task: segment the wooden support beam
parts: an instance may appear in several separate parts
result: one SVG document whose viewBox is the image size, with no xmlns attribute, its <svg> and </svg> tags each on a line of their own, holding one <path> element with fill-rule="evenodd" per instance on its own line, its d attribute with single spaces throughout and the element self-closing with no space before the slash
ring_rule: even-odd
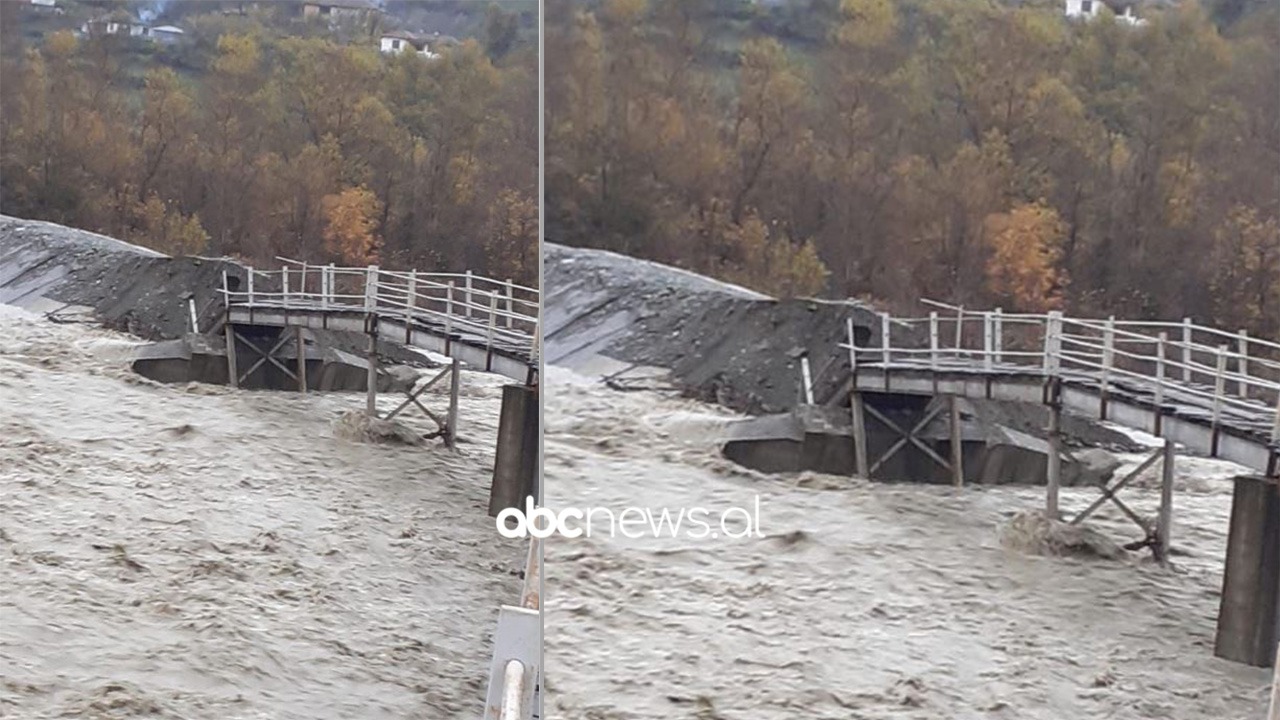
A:
<svg viewBox="0 0 1280 720">
<path fill-rule="evenodd" d="M 224 324 L 224 328 L 226 339 L 226 348 L 229 385 L 233 388 L 239 388 L 239 377 L 237 369 L 237 362 L 236 335 L 233 325 L 227 320 Z"/>
<path fill-rule="evenodd" d="M 450 395 L 445 437 L 446 443 L 449 447 L 455 447 L 457 438 L 459 396 L 460 386 L 460 371 L 461 363 L 454 357 L 450 377 Z"/>
<path fill-rule="evenodd" d="M 889 459 L 908 443 L 914 444 L 944 468 L 951 471 L 951 463 L 939 455 L 930 447 L 916 437 L 917 433 L 945 408 L 940 404 L 936 404 L 909 432 L 905 430 L 896 423 L 872 406 L 863 406 L 874 417 L 901 436 L 870 469 L 869 473 L 874 473 L 881 465 Z"/>
<path fill-rule="evenodd" d="M 949 416 L 951 467 L 954 487 L 963 487 L 964 483 L 963 448 L 961 417 L 959 406 L 959 398 L 953 394 L 949 398 Z"/>
<path fill-rule="evenodd" d="M 377 395 L 377 379 L 378 363 L 376 350 L 377 346 L 377 339 L 375 333 L 367 333 L 366 359 L 367 363 L 367 387 L 366 412 L 369 417 L 377 417 L 376 399 Z"/>
<path fill-rule="evenodd" d="M 1110 499 L 1114 499 L 1119 491 L 1125 487 L 1154 465 L 1163 455 L 1164 450 L 1156 450 L 1135 468 L 1119 481 L 1109 486 L 1104 485 L 1100 490 L 1102 495 L 1069 522 L 1076 525 L 1081 523 Z"/>
<path fill-rule="evenodd" d="M 452 366 L 446 368 L 417 390 L 406 394 L 408 398 L 387 415 L 385 419 L 389 420 L 394 418 L 410 404 L 417 401 L 417 398 L 430 388 L 452 372 Z M 434 420 L 435 418 L 434 414 L 428 413 Z"/>
<path fill-rule="evenodd" d="M 1171 546 L 1171 539 L 1174 483 L 1175 479 L 1175 450 L 1174 443 L 1166 438 L 1162 453 L 1163 459 L 1161 493 L 1161 502 L 1157 519 L 1155 552 L 1158 561 L 1167 563 Z"/>
<path fill-rule="evenodd" d="M 1048 440 L 1049 444 L 1047 464 L 1046 514 L 1052 520 L 1059 520 L 1059 493 L 1061 478 L 1061 407 L 1055 404 L 1050 407 L 1050 419 L 1048 433 Z"/>
<path fill-rule="evenodd" d="M 870 479 L 868 451 L 864 402 L 862 394 L 855 390 L 850 394 L 852 429 L 855 454 L 855 465 L 858 476 L 866 479 Z"/>
<path fill-rule="evenodd" d="M 251 348 L 260 355 L 257 361 L 244 373 L 239 378 L 242 383 L 255 371 L 264 364 L 269 361 L 296 381 L 297 377 L 294 372 L 278 360 L 274 355 L 290 340 L 288 330 L 283 328 L 276 342 L 269 351 L 264 351 L 260 346 L 236 332 L 235 336 L 244 344 Z"/>
<path fill-rule="evenodd" d="M 304 330 L 301 326 L 295 327 L 296 343 L 297 365 L 297 376 L 299 392 L 305 394 L 308 390 L 307 376 L 306 353 L 304 335 Z"/>
</svg>

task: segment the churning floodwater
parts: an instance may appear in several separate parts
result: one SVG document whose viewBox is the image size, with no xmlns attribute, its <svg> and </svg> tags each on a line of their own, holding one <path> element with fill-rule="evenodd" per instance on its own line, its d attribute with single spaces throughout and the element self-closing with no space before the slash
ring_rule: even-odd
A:
<svg viewBox="0 0 1280 720">
<path fill-rule="evenodd" d="M 364 407 L 364 395 L 235 391 L 215 385 L 159 386 L 131 373 L 123 360 L 133 340 L 82 326 L 57 325 L 15 308 L 0 305 L 0 557 L 4 563 L 0 603 L 0 716 L 18 718 L 475 718 L 482 710 L 498 606 L 518 600 L 525 557 L 523 543 L 499 538 L 486 511 L 502 379 L 464 373 L 459 453 L 432 443 L 422 447 L 364 444 L 342 439 L 334 424 L 345 412 Z M 397 398 L 383 397 L 387 411 Z"/>
<path fill-rule="evenodd" d="M 1219 464 L 1189 461 L 1176 498 L 1175 567 L 1162 569 L 1138 555 L 1123 561 L 1029 556 L 1002 547 L 999 530 L 1016 513 L 1043 506 L 1042 487 L 952 487 L 868 483 L 824 475 L 767 475 L 738 467 L 718 455 L 717 429 L 733 417 L 717 408 L 650 392 L 618 392 L 585 378 L 551 367 L 547 379 L 545 469 L 550 507 L 744 507 L 760 494 L 762 539 L 630 539 L 602 534 L 546 543 L 546 617 L 547 718 L 689 718 L 719 720 L 789 718 L 1073 720 L 1077 718 L 1251 720 L 1264 716 L 1271 672 L 1215 659 L 1212 649 L 1231 492 Z M 1116 512 L 1104 512 L 1095 526 L 1121 542 L 1136 539 L 1138 531 Z M 1138 488 L 1124 496 L 1140 513 L 1155 514 L 1158 491 Z M 1065 508 L 1083 508 L 1095 495 L 1088 488 L 1063 490 Z"/>
</svg>

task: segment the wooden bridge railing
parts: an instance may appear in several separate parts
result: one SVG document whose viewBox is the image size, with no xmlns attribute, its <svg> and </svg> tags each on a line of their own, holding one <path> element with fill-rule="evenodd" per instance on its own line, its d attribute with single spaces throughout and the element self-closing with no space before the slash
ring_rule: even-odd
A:
<svg viewBox="0 0 1280 720">
<path fill-rule="evenodd" d="M 357 267 L 315 265 L 283 258 L 280 270 L 249 269 L 243 287 L 231 288 L 228 276 L 224 274 L 222 292 L 227 306 L 235 305 L 323 311 L 362 311 L 437 327 L 447 335 L 469 335 L 476 343 L 516 350 L 536 362 L 540 291 L 505 280 L 497 280 L 469 273 L 426 273 L 384 270 L 377 266 Z"/>
<path fill-rule="evenodd" d="M 949 316 L 935 311 L 923 318 L 897 318 L 881 313 L 879 345 L 857 346 L 850 319 L 847 344 L 839 346 L 848 351 L 852 368 L 861 365 L 926 367 L 934 370 L 1036 373 L 1052 376 L 1072 374 L 1094 378 L 1103 393 L 1121 382 L 1150 391 L 1159 406 L 1167 400 L 1194 404 L 1210 410 L 1215 426 L 1230 411 L 1256 416 L 1271 416 L 1271 442 L 1280 444 L 1280 343 L 1192 323 L 1189 319 L 1177 322 L 1074 318 L 1057 311 L 1043 314 L 1005 313 L 1000 310 L 976 311 L 926 300 L 926 304 L 942 308 Z"/>
</svg>

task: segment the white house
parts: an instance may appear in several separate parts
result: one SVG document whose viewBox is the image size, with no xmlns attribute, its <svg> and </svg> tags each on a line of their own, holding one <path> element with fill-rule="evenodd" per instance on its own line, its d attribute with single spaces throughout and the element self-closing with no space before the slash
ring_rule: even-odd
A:
<svg viewBox="0 0 1280 720">
<path fill-rule="evenodd" d="M 1146 21 L 1136 16 L 1133 4 L 1116 0 L 1065 0 L 1065 15 L 1070 19 L 1091 20 L 1098 17 L 1105 7 L 1109 7 L 1118 21 L 1134 26 L 1144 25 Z"/>
<path fill-rule="evenodd" d="M 157 43 L 167 45 L 176 43 L 182 39 L 185 33 L 181 28 L 170 25 L 150 27 L 146 35 Z"/>
<path fill-rule="evenodd" d="M 383 34 L 380 39 L 380 51 L 385 54 L 401 54 L 407 52 L 415 53 L 427 58 L 434 58 L 439 56 L 430 50 L 426 40 L 419 36 L 403 31 L 390 31 Z"/>
<path fill-rule="evenodd" d="M 35 10 L 62 15 L 60 14 L 65 14 L 65 9 L 58 4 L 57 0 L 30 0 L 30 6 Z"/>
<path fill-rule="evenodd" d="M 133 37 L 143 37 L 147 35 L 147 26 L 140 21 L 131 18 L 119 16 L 111 16 L 85 22 L 81 27 L 81 32 L 86 35 L 123 35 Z"/>
</svg>

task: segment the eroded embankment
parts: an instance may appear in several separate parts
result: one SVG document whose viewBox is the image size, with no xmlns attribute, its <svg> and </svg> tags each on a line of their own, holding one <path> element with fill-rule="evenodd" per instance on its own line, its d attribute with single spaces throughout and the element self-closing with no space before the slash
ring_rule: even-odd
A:
<svg viewBox="0 0 1280 720">
<path fill-rule="evenodd" d="M 847 319 L 853 318 L 857 343 L 872 346 L 880 342 L 880 318 L 875 309 L 857 302 L 804 299 L 781 300 L 675 268 L 604 251 L 544 244 L 544 338 L 547 363 L 590 376 L 611 375 L 636 364 L 669 370 L 670 378 L 684 394 L 752 414 L 782 413 L 798 405 L 800 382 L 800 356 L 808 354 L 814 379 L 814 394 L 819 404 L 835 396 L 849 369 L 847 352 L 837 347 L 847 338 Z M 1043 436 L 1049 418 L 1045 407 L 979 401 L 982 423 L 997 423 L 1036 436 Z M 1064 417 L 1064 431 L 1071 445 L 1103 445 L 1118 449 L 1137 449 L 1126 437 L 1080 417 Z M 907 336 L 913 329 L 895 326 L 893 333 Z"/>
<path fill-rule="evenodd" d="M 877 314 L 863 304 L 804 299 L 780 300 L 681 270 L 608 252 L 544 244 L 544 285 L 547 289 L 544 311 L 544 333 L 547 363 L 588 372 L 616 370 L 634 364 L 667 368 L 681 388 L 703 399 L 752 413 L 782 411 L 796 404 L 799 382 L 799 357 L 808 353 L 816 376 L 815 394 L 828 397 L 849 363 L 836 348 L 847 336 L 846 319 L 853 317 L 860 343 L 879 337 Z"/>
<path fill-rule="evenodd" d="M 191 331 L 189 299 L 194 299 L 199 332 L 217 331 L 225 309 L 221 291 L 224 272 L 240 287 L 247 287 L 247 267 L 227 258 L 173 257 L 102 235 L 52 223 L 0 215 L 0 304 L 12 305 L 56 318 L 80 317 L 67 309 L 87 310 L 93 322 L 149 340 L 178 339 Z M 362 357 L 366 349 L 363 336 L 313 329 L 308 331 L 319 345 Z M 398 344 L 379 341 L 378 354 L 391 362 L 417 366 L 430 365 L 422 354 Z"/>
<path fill-rule="evenodd" d="M 189 257 L 174 258 L 98 234 L 51 223 L 0 215 L 0 304 L 16 305 L 38 312 L 50 312 L 67 305 L 89 308 L 106 326 L 148 339 L 177 338 L 190 330 L 190 314 L 187 299 L 193 297 L 202 329 L 211 326 L 222 311 L 220 292 L 223 271 L 243 277 L 243 267 L 227 260 Z"/>
</svg>

